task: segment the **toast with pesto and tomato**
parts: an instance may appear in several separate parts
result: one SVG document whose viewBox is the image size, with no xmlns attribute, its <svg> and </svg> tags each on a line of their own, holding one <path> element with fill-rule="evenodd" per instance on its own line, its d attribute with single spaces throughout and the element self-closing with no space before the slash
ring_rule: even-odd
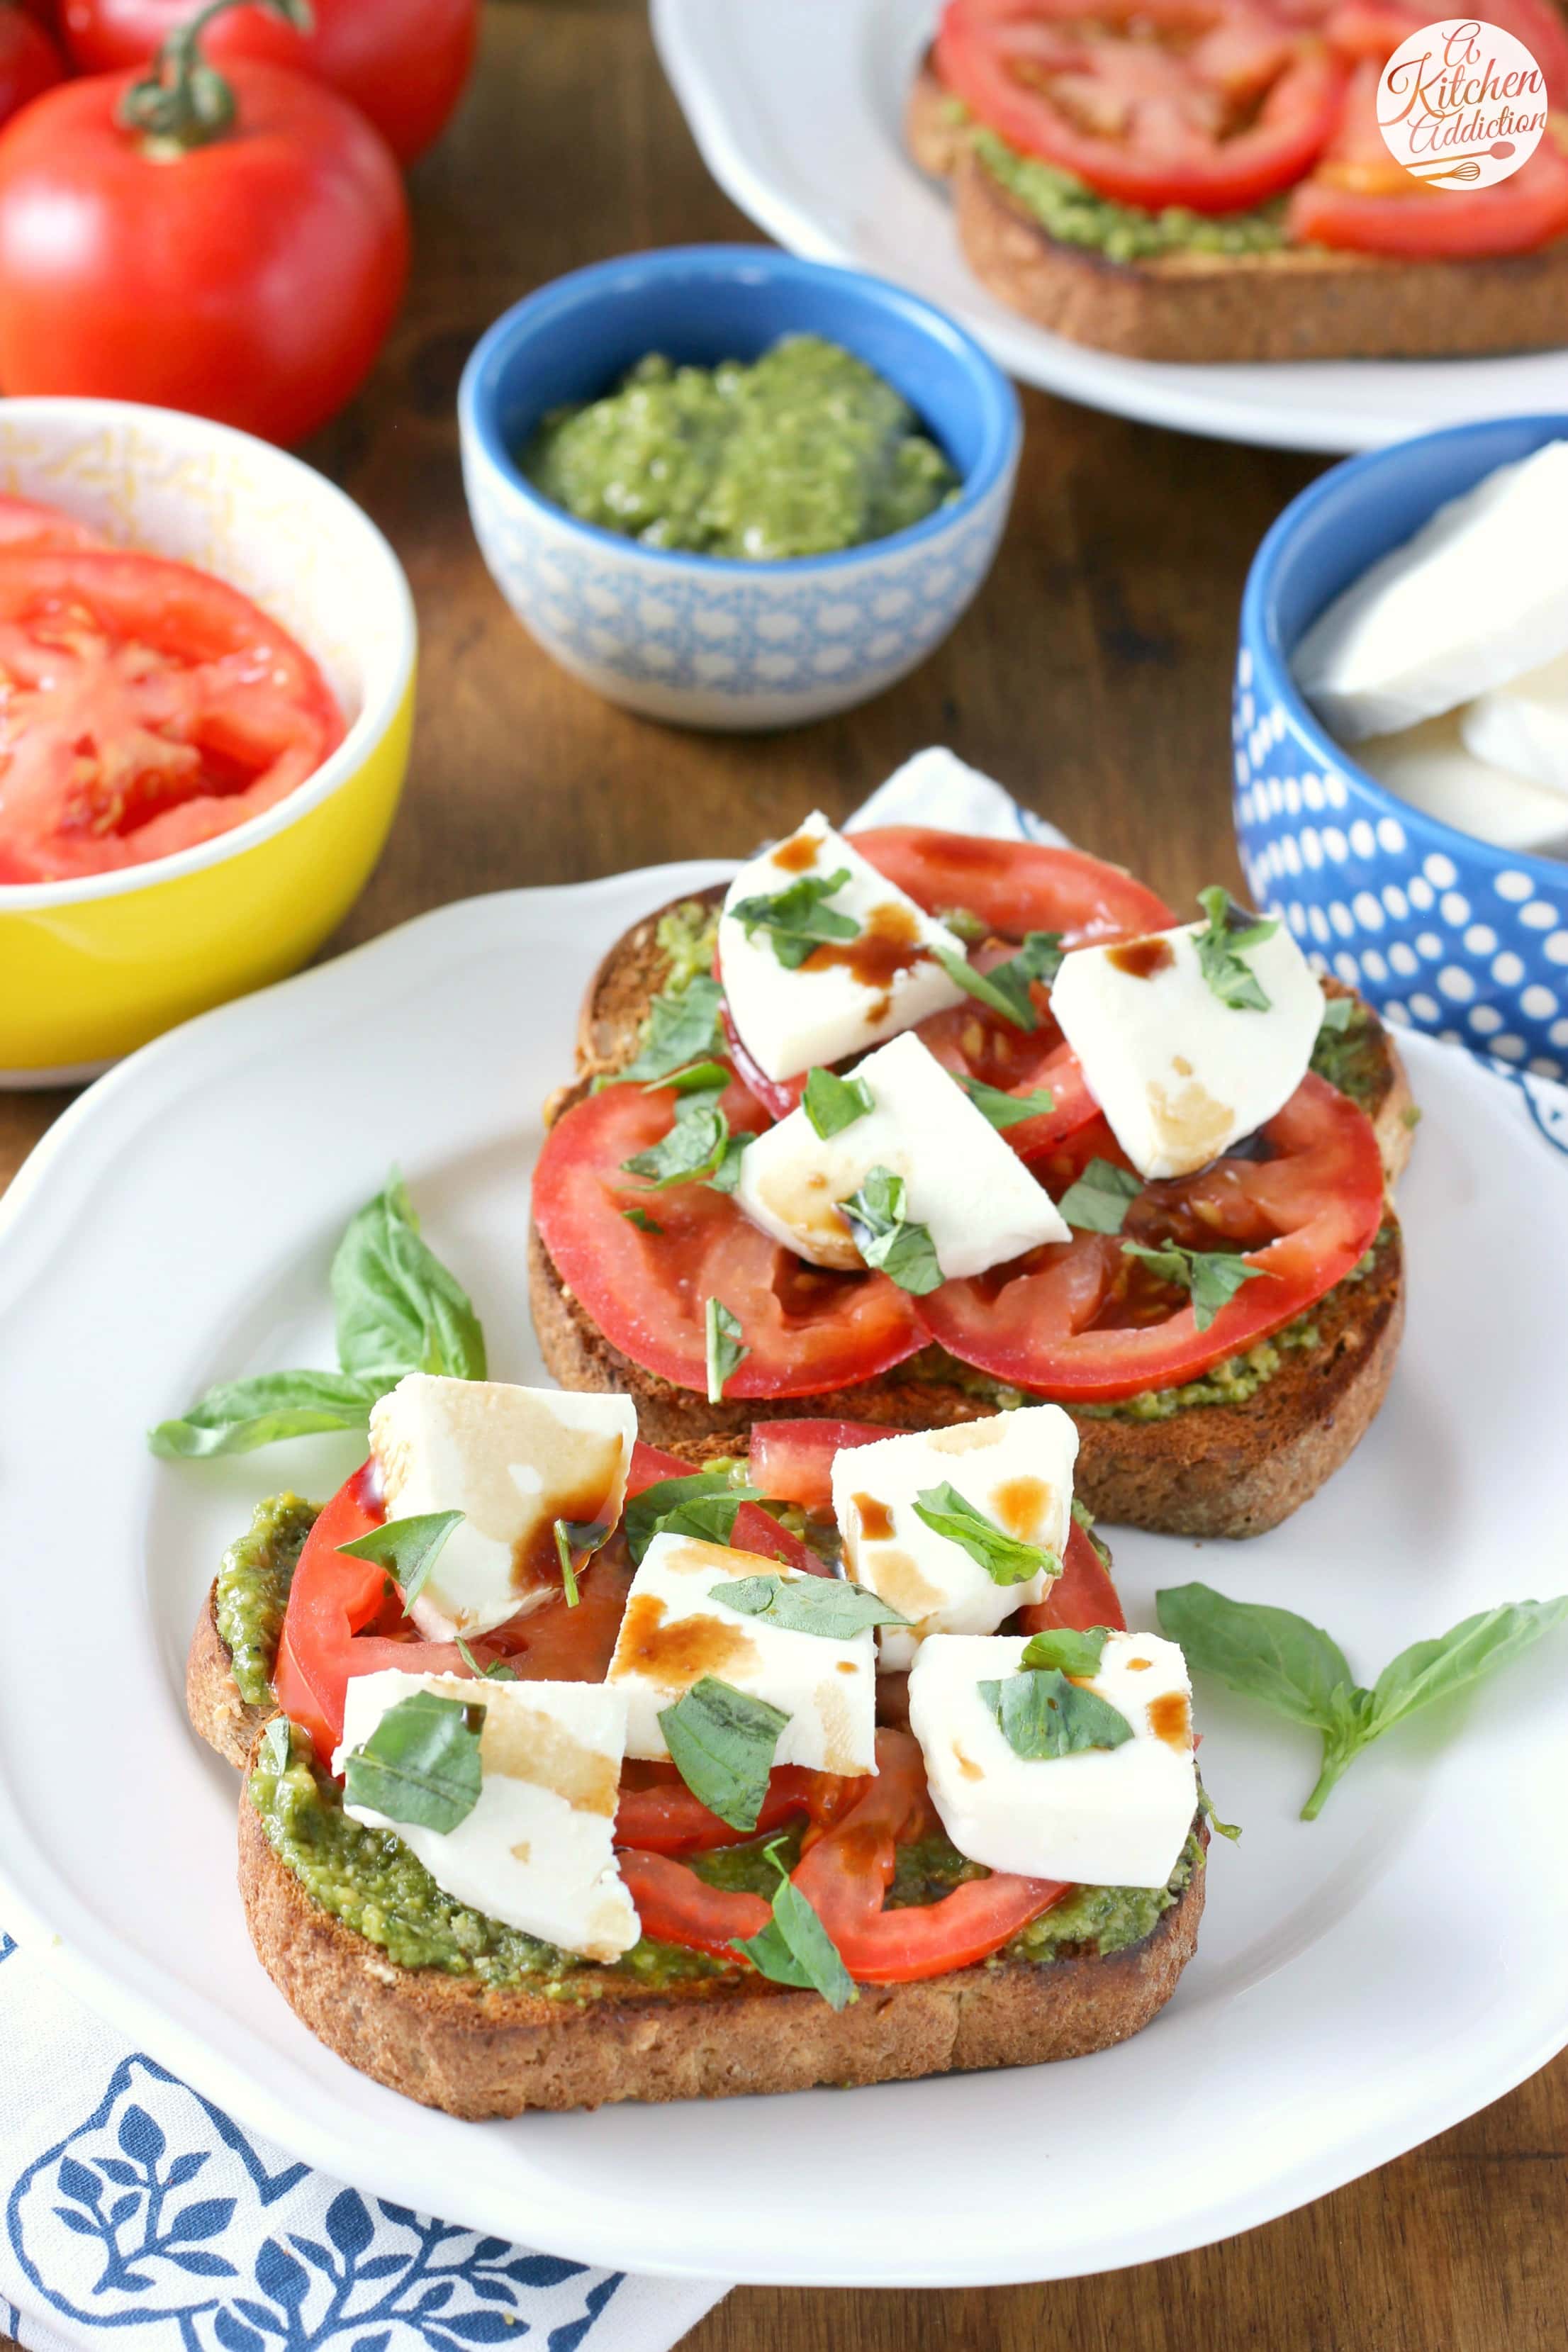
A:
<svg viewBox="0 0 1568 2352">
<path fill-rule="evenodd" d="M 918 164 L 952 183 L 959 242 L 973 274 L 1008 307 L 1068 339 L 1132 357 L 1199 362 L 1485 354 L 1568 342 L 1568 153 L 1556 121 L 1521 168 L 1491 186 L 1431 185 L 1394 158 L 1378 129 L 1377 78 L 1391 52 L 1428 20 L 1414 0 L 1381 0 L 1375 9 L 1323 0 L 1281 8 L 1239 0 L 1129 10 L 1110 0 L 951 0 L 910 95 L 905 136 Z M 1568 35 L 1551 0 L 1509 0 L 1495 19 L 1526 43 L 1560 109 L 1568 104 Z"/>
<path fill-rule="evenodd" d="M 1031 1399 L 1063 1404 L 1079 1425 L 1078 1490 L 1097 1516 L 1173 1533 L 1242 1537 L 1279 1523 L 1345 1459 L 1382 1402 L 1403 1326 L 1403 1250 L 1388 1190 L 1407 1155 L 1414 1116 L 1399 1060 L 1375 1015 L 1350 992 L 1313 977 L 1289 932 L 1209 891 L 1203 920 L 1184 924 L 1141 882 L 1080 852 L 900 826 L 839 835 L 816 816 L 721 891 L 649 917 L 611 950 L 584 1007 L 578 1080 L 559 1097 L 533 1181 L 532 1307 L 544 1361 L 565 1387 L 630 1393 L 653 1443 L 744 1433 L 757 1417 L 824 1416 L 910 1428 L 959 1423 Z"/>
<path fill-rule="evenodd" d="M 1203 1902 L 1205 1843 L 1184 1665 L 1174 1643 L 1127 1632 L 1102 1550 L 1072 1505 L 1073 1424 L 1050 1406 L 926 1435 L 795 1423 L 757 1432 L 752 1461 L 700 1468 L 636 1441 L 627 1402 L 412 1373 L 373 1407 L 371 1458 L 321 1509 L 279 1497 L 224 1561 L 202 1682 L 246 1663 L 269 1677 L 240 1801 L 239 1885 L 258 1957 L 299 2014 L 336 2053 L 391 2087 L 462 2116 L 868 2082 L 1080 2055 L 1141 2031 L 1168 1998 L 1193 1948 Z M 208 1688 L 197 1727 L 233 1717 Z"/>
</svg>

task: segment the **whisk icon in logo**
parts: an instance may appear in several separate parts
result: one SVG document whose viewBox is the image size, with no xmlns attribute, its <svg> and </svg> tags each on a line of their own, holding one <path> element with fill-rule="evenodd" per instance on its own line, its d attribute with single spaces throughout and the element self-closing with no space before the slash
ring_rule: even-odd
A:
<svg viewBox="0 0 1568 2352">
<path fill-rule="evenodd" d="M 1412 175 L 1440 189 L 1463 191 L 1494 185 L 1521 169 L 1535 150 L 1547 124 L 1548 100 L 1544 74 L 1531 51 L 1512 34 L 1482 19 L 1452 19 L 1431 23 L 1408 36 L 1384 68 L 1378 89 L 1378 125 L 1390 152 Z"/>
</svg>

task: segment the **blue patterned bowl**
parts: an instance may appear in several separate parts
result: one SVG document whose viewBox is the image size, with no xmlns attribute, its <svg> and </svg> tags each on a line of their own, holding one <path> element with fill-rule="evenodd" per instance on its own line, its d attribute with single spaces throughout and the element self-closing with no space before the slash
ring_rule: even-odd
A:
<svg viewBox="0 0 1568 2352">
<path fill-rule="evenodd" d="M 764 247 L 696 247 L 628 256 L 572 273 L 522 300 L 489 329 L 466 366 L 458 399 L 464 478 L 471 519 L 489 568 L 516 615 L 553 657 L 609 698 L 657 718 L 716 730 L 799 724 L 867 700 L 919 664 L 949 632 L 985 577 L 1007 516 L 1022 435 L 1016 395 L 992 361 L 952 322 L 917 298 L 859 273 L 802 260 Z M 953 504 L 901 533 L 832 556 L 757 563 L 655 550 L 578 521 L 532 489 L 513 458 L 548 409 L 599 395 L 650 350 L 692 364 L 756 357 L 784 334 L 816 332 L 852 351 L 901 391 L 963 477 Z"/>
<path fill-rule="evenodd" d="M 1266 537 L 1253 563 L 1244 599 L 1233 710 L 1235 817 L 1242 863 L 1256 902 L 1283 915 L 1317 963 L 1358 988 L 1393 1022 L 1422 1028 L 1550 1078 L 1568 1069 L 1568 862 L 1492 846 L 1420 813 L 1366 773 L 1327 733 L 1296 690 L 1289 660 L 1316 614 L 1374 561 L 1407 539 L 1436 509 L 1494 470 L 1568 433 L 1568 415 L 1505 418 L 1463 425 L 1380 449 L 1334 467 L 1288 507 Z"/>
</svg>

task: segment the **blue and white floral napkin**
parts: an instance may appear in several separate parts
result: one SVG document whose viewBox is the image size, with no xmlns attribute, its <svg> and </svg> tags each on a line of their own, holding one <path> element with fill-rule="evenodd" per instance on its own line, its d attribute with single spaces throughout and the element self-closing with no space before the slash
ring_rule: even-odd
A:
<svg viewBox="0 0 1568 2352">
<path fill-rule="evenodd" d="M 239 2129 L 228 2116 L 120 2039 L 53 1981 L 44 1962 L 0 1936 L 0 2326 L 33 2352 L 79 2352 L 114 2330 L 128 2352 L 479 2352 L 532 2335 L 535 2352 L 667 2352 L 725 2292 L 714 2284 L 658 2281 L 594 2269 L 423 2216 L 326 2179 Z M 1065 843 L 1065 835 L 946 752 L 919 753 L 875 793 L 848 824 L 924 823 L 999 837 Z M 1568 1153 L 1568 1088 L 1490 1063 L 1547 1141 Z"/>
<path fill-rule="evenodd" d="M 244 2132 L 222 2111 L 125 2042 L 56 1983 L 44 1960 L 0 1936 L 0 2328 L 33 2352 L 78 2352 L 95 2343 L 134 2352 L 477 2352 L 532 2338 L 532 2352 L 667 2352 L 725 2292 L 718 2283 L 658 2281 L 595 2269 L 431 2219 L 328 2179 Z"/>
</svg>

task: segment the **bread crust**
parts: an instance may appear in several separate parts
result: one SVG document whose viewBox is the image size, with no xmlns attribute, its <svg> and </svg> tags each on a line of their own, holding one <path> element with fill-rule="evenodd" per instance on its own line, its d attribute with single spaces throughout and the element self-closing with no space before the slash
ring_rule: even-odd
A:
<svg viewBox="0 0 1568 2352">
<path fill-rule="evenodd" d="M 271 1699 L 258 1706 L 244 1700 L 234 1678 L 231 1654 L 219 1632 L 216 1617 L 217 1585 L 216 1578 L 205 1597 L 196 1622 L 187 1656 L 185 1695 L 188 1719 L 200 1737 L 238 1771 L 245 1771 L 258 1731 L 276 1711 Z"/>
<path fill-rule="evenodd" d="M 1568 341 L 1568 237 L 1529 254 L 1465 259 L 1405 259 L 1310 247 L 1238 256 L 1181 252 L 1127 262 L 1058 240 L 977 162 L 952 115 L 947 90 L 928 62 L 915 78 L 905 114 L 908 144 L 921 168 L 952 182 L 959 241 L 974 276 L 1012 310 L 1068 340 L 1132 358 L 1206 363 L 1371 357 L 1471 356 L 1555 347 Z"/>
<path fill-rule="evenodd" d="M 1241 1538 L 1265 1532 L 1289 1516 L 1350 1456 L 1383 1402 L 1397 1353 L 1405 1312 L 1402 1246 L 1396 1226 L 1373 1278 L 1331 1300 L 1321 1318 L 1319 1344 L 1292 1350 L 1251 1398 L 1237 1404 L 1189 1405 L 1160 1422 L 1073 1416 L 1080 1433 L 1074 1490 L 1098 1519 L 1185 1536 Z M 689 1447 L 705 1437 L 728 1437 L 743 1449 L 753 1420 L 805 1417 L 857 1420 L 900 1429 L 932 1429 L 985 1417 L 996 1409 L 986 1397 L 897 1368 L 874 1381 L 803 1398 L 729 1401 L 717 1405 L 641 1368 L 612 1346 L 562 1282 L 535 1228 L 529 1249 L 530 1294 L 535 1328 L 546 1367 L 563 1388 L 630 1393 L 645 1442 L 668 1449 Z"/>
<path fill-rule="evenodd" d="M 1114 1955 L 1070 1954 L 1047 1965 L 1007 1960 L 916 1984 L 862 1989 L 858 2000 L 836 2015 L 823 2000 L 749 1976 L 627 1989 L 576 2003 L 425 1970 L 405 1970 L 319 1906 L 274 1852 L 244 1788 L 239 1801 L 238 1878 L 249 1931 L 261 1965 L 300 2019 L 337 2056 L 390 2089 L 467 2120 L 511 2116 L 529 2109 L 569 2110 L 628 2100 L 649 2102 L 793 2091 L 826 2084 L 847 2086 L 1083 2056 L 1142 2031 L 1170 1998 L 1195 1944 L 1207 1874 L 1202 1866 L 1144 1941 Z"/>
</svg>

